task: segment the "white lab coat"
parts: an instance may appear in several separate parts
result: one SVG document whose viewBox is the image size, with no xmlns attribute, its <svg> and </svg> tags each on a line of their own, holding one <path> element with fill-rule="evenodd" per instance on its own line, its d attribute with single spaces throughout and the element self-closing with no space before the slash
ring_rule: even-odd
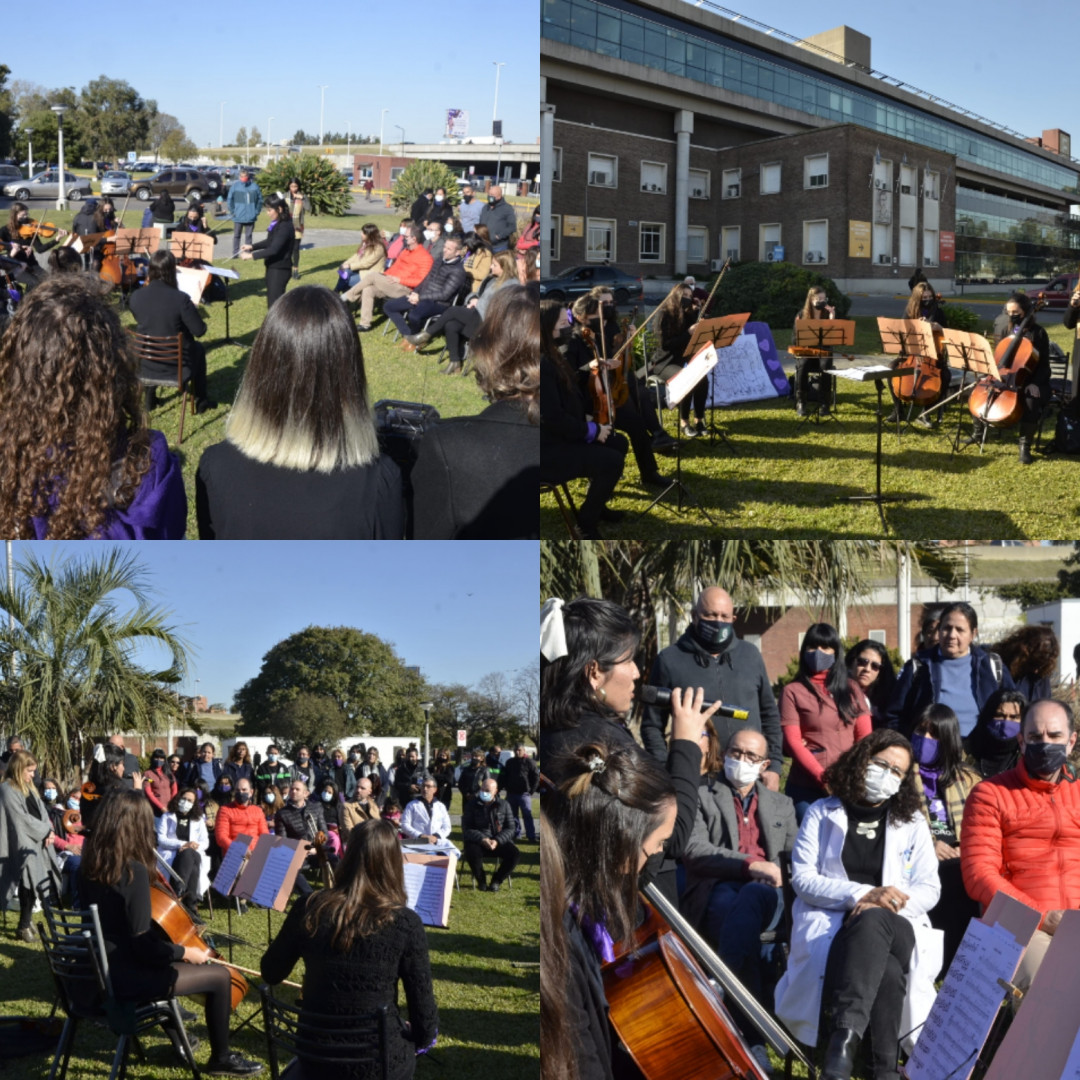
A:
<svg viewBox="0 0 1080 1080">
<path fill-rule="evenodd" d="M 848 880 L 841 857 L 847 829 L 847 816 L 840 799 L 832 797 L 814 802 L 805 815 L 792 853 L 792 884 L 797 896 L 794 907 L 788 968 L 776 987 L 775 1012 L 799 1041 L 808 1046 L 816 1046 L 826 963 L 831 943 L 848 912 L 872 887 Z M 925 1021 L 936 994 L 933 982 L 943 964 L 943 933 L 932 928 L 927 915 L 941 896 L 937 860 L 927 820 L 920 812 L 912 822 L 887 826 L 882 873 L 882 886 L 894 886 L 910 896 L 900 913 L 914 924 L 915 946 L 908 972 L 908 985 L 899 1027 L 902 1037 Z M 917 1037 L 918 1031 L 901 1041 L 909 1054 Z"/>
<path fill-rule="evenodd" d="M 421 799 L 414 799 L 407 804 L 401 819 L 400 830 L 407 837 L 413 838 L 423 835 L 434 835 L 444 840 L 449 838 L 452 826 L 447 809 L 441 801 L 436 798 L 432 803 L 430 816 Z"/>
<path fill-rule="evenodd" d="M 189 827 L 190 841 L 198 845 L 200 855 L 199 892 L 200 897 L 205 894 L 210 884 L 210 876 L 209 837 L 204 817 L 189 819 Z M 175 813 L 167 812 L 158 818 L 156 824 L 157 846 L 159 852 L 171 866 L 183 842 L 178 839 L 176 833 L 177 819 Z"/>
</svg>

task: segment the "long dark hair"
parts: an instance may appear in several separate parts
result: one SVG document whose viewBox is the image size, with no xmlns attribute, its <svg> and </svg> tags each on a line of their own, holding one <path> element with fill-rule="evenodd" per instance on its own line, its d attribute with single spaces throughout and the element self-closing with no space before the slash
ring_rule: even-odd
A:
<svg viewBox="0 0 1080 1080">
<path fill-rule="evenodd" d="M 565 309 L 560 302 L 552 300 L 543 300 L 540 304 L 540 333 L 541 353 L 551 364 L 558 379 L 569 392 L 577 391 L 577 383 L 573 372 L 556 344 L 556 327 Z"/>
<path fill-rule="evenodd" d="M 278 221 L 287 221 L 291 219 L 291 211 L 287 200 L 275 194 L 269 197 L 265 203 L 265 208 L 276 210 Z"/>
<path fill-rule="evenodd" d="M 569 977 L 568 948 L 563 918 L 566 910 L 565 875 L 561 852 L 542 808 L 540 818 L 541 935 L 540 1004 L 541 1040 L 544 1050 L 541 1060 L 541 1080 L 577 1080 L 576 1059 L 568 1029 L 566 988 Z"/>
<path fill-rule="evenodd" d="M 176 259 L 169 249 L 159 249 L 150 256 L 147 278 L 147 282 L 160 281 L 173 288 L 177 288 Z"/>
<path fill-rule="evenodd" d="M 615 942 L 626 941 L 632 934 L 637 921 L 638 860 L 646 837 L 657 828 L 675 795 L 672 778 L 650 755 L 635 745 L 616 746 L 597 740 L 560 756 L 554 774 L 566 777 L 546 806 L 564 858 L 567 899 L 574 907 L 577 920 L 603 923 Z"/>
<path fill-rule="evenodd" d="M 889 728 L 881 728 L 873 731 L 841 755 L 823 774 L 822 783 L 831 794 L 849 805 L 858 805 L 866 798 L 865 775 L 870 759 L 886 748 L 898 747 L 906 751 L 914 763 L 910 742 L 898 732 Z M 915 771 L 910 766 L 898 792 L 888 802 L 890 823 L 910 823 L 921 811 L 922 797 L 915 785 Z"/>
<path fill-rule="evenodd" d="M 964 765 L 964 749 L 958 719 L 955 713 L 950 707 L 940 704 L 931 704 L 920 713 L 912 733 L 917 735 L 921 726 L 925 724 L 927 728 L 926 734 L 938 740 L 938 751 L 934 766 L 937 772 L 939 786 L 943 789 L 953 784 Z"/>
<path fill-rule="evenodd" d="M 257 336 L 227 424 L 226 437 L 250 459 L 294 470 L 324 472 L 367 465 L 378 457 L 378 441 L 369 404 L 362 350 L 355 326 L 339 297 L 323 286 L 306 286 L 291 289 L 271 307 Z"/>
<path fill-rule="evenodd" d="M 369 936 L 391 920 L 399 909 L 406 906 L 406 898 L 400 843 L 396 827 L 381 819 L 369 819 L 354 827 L 348 837 L 343 858 L 336 871 L 334 887 L 318 893 L 308 902 L 303 921 L 305 931 L 314 937 L 321 925 L 329 926 L 331 949 L 346 953 L 358 938 Z"/>
<path fill-rule="evenodd" d="M 111 772 L 110 767 L 123 762 L 125 758 L 125 749 L 106 742 L 103 746 L 103 760 L 99 761 L 95 759 L 91 763 L 89 771 L 89 780 L 100 794 L 102 790 L 118 784 L 122 784 L 122 779 Z"/>
<path fill-rule="evenodd" d="M 1021 721 L 1029 703 L 1025 695 L 1017 690 L 999 689 L 990 694 L 979 713 L 974 727 L 968 737 L 968 748 L 973 757 L 982 763 L 984 759 L 995 759 L 1012 755 L 1002 753 L 1000 741 L 992 738 L 987 727 L 994 718 L 1000 707 L 1005 704 L 1019 704 L 1019 717 Z M 1017 743 L 1016 756 L 1020 755 Z"/>
<path fill-rule="evenodd" d="M 806 652 L 819 648 L 834 649 L 835 659 L 825 679 L 825 688 L 834 701 L 842 721 L 849 726 L 862 712 L 862 701 L 851 692 L 843 645 L 836 629 L 827 623 L 815 623 L 810 626 L 805 633 L 800 652 L 797 680 L 813 693 L 814 689 L 810 681 L 812 673 L 806 663 Z"/>
<path fill-rule="evenodd" d="M 896 680 L 896 674 L 887 650 L 882 644 L 871 639 L 863 639 L 847 652 L 847 665 L 849 677 L 857 681 L 857 660 L 864 651 L 871 650 L 875 653 L 881 665 L 877 678 L 868 690 L 863 690 L 873 706 L 882 711 L 888 706 Z"/>
<path fill-rule="evenodd" d="M 193 787 L 179 787 L 177 793 L 169 803 L 167 809 L 179 817 L 181 813 L 177 804 L 184 794 L 190 795 L 193 806 L 186 816 L 193 819 L 200 819 L 204 817 L 204 811 L 199 798 L 199 792 Z"/>
<path fill-rule="evenodd" d="M 154 817 L 149 801 L 142 792 L 118 786 L 101 802 L 94 815 L 93 828 L 86 840 L 82 856 L 81 872 L 89 880 L 111 885 L 134 880 L 129 862 L 142 863 L 152 880 L 156 870 Z"/>
<path fill-rule="evenodd" d="M 563 605 L 562 614 L 568 654 L 552 662 L 541 659 L 541 729 L 546 730 L 563 730 L 575 727 L 583 713 L 594 713 L 617 720 L 621 715 L 596 696 L 586 674 L 586 667 L 595 660 L 600 672 L 608 672 L 620 661 L 636 651 L 641 637 L 636 625 L 624 609 L 610 601 L 582 598 Z"/>
</svg>

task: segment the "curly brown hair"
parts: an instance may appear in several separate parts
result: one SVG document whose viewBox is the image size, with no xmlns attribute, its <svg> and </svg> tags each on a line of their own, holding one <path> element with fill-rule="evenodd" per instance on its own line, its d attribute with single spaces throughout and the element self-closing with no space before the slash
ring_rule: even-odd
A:
<svg viewBox="0 0 1080 1080">
<path fill-rule="evenodd" d="M 856 743 L 824 771 L 822 781 L 827 790 L 845 803 L 853 805 L 861 803 L 866 798 L 865 775 L 867 766 L 873 757 L 889 747 L 899 747 L 905 751 L 913 762 L 913 755 L 909 741 L 897 731 L 887 728 L 874 731 Z M 922 798 L 915 784 L 915 769 L 909 767 L 896 795 L 889 800 L 889 820 L 893 825 L 913 821 L 921 812 Z"/>
<path fill-rule="evenodd" d="M 531 424 L 539 424 L 540 348 L 539 288 L 535 282 L 525 286 L 517 285 L 502 286 L 492 299 L 486 315 L 470 346 L 478 385 L 489 400 L 514 399 L 521 403 Z"/>
<path fill-rule="evenodd" d="M 0 344 L 0 474 L 7 479 L 0 489 L 0 533 L 8 537 L 35 537 L 34 517 L 48 518 L 48 539 L 82 539 L 99 535 L 111 510 L 128 506 L 150 464 L 150 439 L 141 408 L 140 389 L 128 337 L 115 313 L 93 283 L 63 274 L 38 286 L 26 295 Z"/>
<path fill-rule="evenodd" d="M 1008 668 L 1014 681 L 1025 674 L 1037 679 L 1043 679 L 1052 675 L 1058 663 L 1060 648 L 1056 635 L 1050 627 L 1032 624 L 1019 627 L 998 643 L 990 647 L 991 651 L 998 653 Z"/>
</svg>

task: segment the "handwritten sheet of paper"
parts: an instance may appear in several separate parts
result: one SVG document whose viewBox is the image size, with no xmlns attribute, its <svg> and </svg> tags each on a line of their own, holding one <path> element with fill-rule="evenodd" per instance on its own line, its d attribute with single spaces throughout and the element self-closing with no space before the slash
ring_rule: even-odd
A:
<svg viewBox="0 0 1080 1080">
<path fill-rule="evenodd" d="M 728 405 L 736 402 L 761 400 L 777 397 L 777 391 L 765 367 L 756 335 L 745 333 L 734 341 L 732 345 L 717 351 L 718 362 L 710 374 L 711 386 L 710 397 L 716 405 Z"/>
<path fill-rule="evenodd" d="M 293 858 L 293 848 L 286 846 L 271 848 L 268 855 L 258 882 L 252 894 L 252 900 L 261 907 L 272 908 L 285 879 Z"/>
<path fill-rule="evenodd" d="M 228 896 L 240 873 L 243 862 L 251 842 L 251 837 L 241 835 L 236 837 L 225 853 L 213 883 L 214 888 L 223 895 Z"/>
<path fill-rule="evenodd" d="M 1010 932 L 996 924 L 992 927 L 974 918 L 970 923 L 905 1069 L 908 1080 L 940 1080 L 944 1075 L 963 1080 L 970 1075 L 1003 998 L 1003 992 L 997 983 L 998 977 L 1011 981 L 1024 949 Z"/>
<path fill-rule="evenodd" d="M 418 914 L 425 925 L 444 926 L 443 904 L 448 871 L 446 867 L 406 862 L 404 866 L 404 879 L 407 897 L 407 906 Z"/>
</svg>

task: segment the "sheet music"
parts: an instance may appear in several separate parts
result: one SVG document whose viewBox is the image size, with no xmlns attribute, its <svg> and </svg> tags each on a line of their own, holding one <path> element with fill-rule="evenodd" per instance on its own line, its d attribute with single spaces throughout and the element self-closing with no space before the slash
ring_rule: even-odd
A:
<svg viewBox="0 0 1080 1080">
<path fill-rule="evenodd" d="M 1024 949 L 1010 932 L 999 925 L 989 926 L 978 919 L 972 919 L 905 1069 L 905 1075 L 911 1080 L 940 1080 L 944 1075 L 963 1080 L 970 1075 L 1003 998 L 997 979 L 1012 980 Z"/>
<path fill-rule="evenodd" d="M 240 873 L 243 862 L 251 842 L 251 837 L 244 835 L 239 835 L 234 840 L 224 855 L 213 883 L 214 888 L 223 895 L 229 895 Z"/>
<path fill-rule="evenodd" d="M 895 376 L 895 371 L 890 365 L 872 365 L 864 367 L 835 368 L 829 373 L 839 377 L 855 381 L 873 381 L 879 378 Z"/>
<path fill-rule="evenodd" d="M 261 874 L 252 895 L 252 900 L 263 907 L 272 908 L 285 879 L 293 857 L 293 848 L 286 846 L 281 846 L 270 849 Z"/>
<path fill-rule="evenodd" d="M 408 843 L 404 848 L 405 852 L 438 855 L 447 855 L 452 854 L 460 858 L 460 850 L 451 842 L 448 840 L 438 844 L 425 843 L 421 844 Z"/>
<path fill-rule="evenodd" d="M 668 409 L 675 406 L 700 382 L 717 363 L 717 351 L 711 343 L 695 355 L 689 363 L 667 381 L 666 385 Z"/>
<path fill-rule="evenodd" d="M 429 864 L 404 862 L 404 880 L 407 897 L 406 906 L 415 911 L 426 925 L 443 926 L 443 899 L 448 868 Z"/>
<path fill-rule="evenodd" d="M 240 276 L 239 273 L 231 269 L 211 266 L 206 266 L 204 269 L 210 274 L 224 278 L 228 278 L 234 280 L 238 280 Z"/>
</svg>

